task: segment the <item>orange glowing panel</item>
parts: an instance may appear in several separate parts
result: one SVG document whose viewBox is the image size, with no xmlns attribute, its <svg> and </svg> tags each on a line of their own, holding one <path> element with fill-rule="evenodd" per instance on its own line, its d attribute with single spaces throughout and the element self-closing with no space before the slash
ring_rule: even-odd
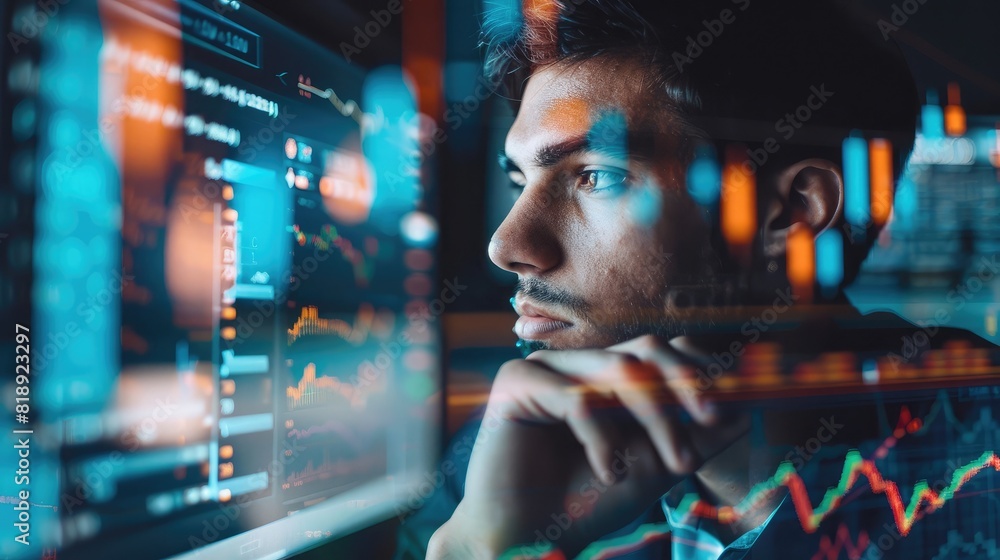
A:
<svg viewBox="0 0 1000 560">
<path fill-rule="evenodd" d="M 404 289 L 407 294 L 416 297 L 421 297 L 428 296 L 432 290 L 433 284 L 429 276 L 421 273 L 417 273 L 409 276 L 404 280 Z"/>
<path fill-rule="evenodd" d="M 893 191 L 893 178 L 892 145 L 887 139 L 872 139 L 869 144 L 870 180 L 870 189 L 872 220 L 876 226 L 883 226 L 888 220 L 892 209 Z"/>
<path fill-rule="evenodd" d="M 236 329 L 233 327 L 226 327 L 221 329 L 220 330 L 220 335 L 222 339 L 227 340 L 234 340 L 236 337 Z"/>
<path fill-rule="evenodd" d="M 234 188 L 230 185 L 226 185 L 222 191 L 223 198 L 228 201 L 232 200 L 234 197 Z"/>
<path fill-rule="evenodd" d="M 801 223 L 791 225 L 787 240 L 787 275 L 793 290 L 802 297 L 810 299 L 816 275 L 814 235 L 810 227 Z"/>
<path fill-rule="evenodd" d="M 221 463 L 219 466 L 219 479 L 231 478 L 234 473 L 234 465 L 231 461 L 226 463 Z"/>
<path fill-rule="evenodd" d="M 544 110 L 541 120 L 541 126 L 546 129 L 550 129 L 568 135 L 574 136 L 590 131 L 592 124 L 590 118 L 590 105 L 586 100 L 575 98 L 567 98 L 558 100 Z"/>
<path fill-rule="evenodd" d="M 756 188 L 755 175 L 746 163 L 745 152 L 741 147 L 731 147 L 727 152 L 726 164 L 723 171 L 720 210 L 722 233 L 729 244 L 739 247 L 748 247 L 753 240 L 757 226 L 756 211 Z"/>
<path fill-rule="evenodd" d="M 553 57 L 556 53 L 558 46 L 554 39 L 557 35 L 556 30 L 558 23 L 559 7 L 554 0 L 522 0 L 522 12 L 525 26 L 532 31 L 525 34 L 525 38 L 531 51 L 537 54 L 542 61 Z"/>
<path fill-rule="evenodd" d="M 524 0 L 523 5 L 523 12 L 525 19 L 532 18 L 536 18 L 543 21 L 554 23 L 558 17 L 559 8 L 554 0 Z"/>
<path fill-rule="evenodd" d="M 235 223 L 238 219 L 238 212 L 234 209 L 229 209 L 223 210 L 222 216 L 223 220 L 229 223 Z"/>
<path fill-rule="evenodd" d="M 433 265 L 433 253 L 423 249 L 412 249 L 404 253 L 404 261 L 407 267 L 415 271 L 426 271 L 431 269 Z"/>
<path fill-rule="evenodd" d="M 224 489 L 219 491 L 218 497 L 219 501 L 224 503 L 230 501 L 232 497 L 231 489 Z"/>
<path fill-rule="evenodd" d="M 994 131 L 995 137 L 995 144 L 993 152 L 991 155 L 991 160 L 994 167 L 1000 168 L 1000 122 L 998 122 L 995 127 Z"/>
<path fill-rule="evenodd" d="M 438 121 L 443 116 L 443 80 L 442 61 L 445 55 L 445 0 L 408 0 L 406 16 L 402 17 L 403 69 L 412 78 L 419 112 L 430 116 Z"/>
<path fill-rule="evenodd" d="M 225 320 L 235 320 L 237 316 L 236 311 L 234 307 L 226 307 L 222 309 L 221 318 Z"/>
<path fill-rule="evenodd" d="M 231 396 L 235 393 L 236 387 L 235 381 L 231 379 L 225 379 L 220 382 L 220 391 L 223 396 Z"/>
<path fill-rule="evenodd" d="M 332 217 L 346 224 L 358 224 L 368 219 L 375 199 L 374 177 L 369 165 L 362 155 L 352 152 L 338 150 L 329 155 L 325 168 L 325 172 L 319 182 L 319 191 L 323 197 L 325 207 Z"/>
<path fill-rule="evenodd" d="M 947 134 L 951 136 L 961 136 L 965 134 L 967 130 L 966 114 L 960 100 L 960 89 L 958 83 L 950 83 L 948 86 L 948 103 L 945 109 L 945 129 Z"/>
<path fill-rule="evenodd" d="M 223 459 L 228 459 L 232 458 L 233 454 L 233 445 L 226 445 L 219 448 L 219 457 Z"/>
</svg>

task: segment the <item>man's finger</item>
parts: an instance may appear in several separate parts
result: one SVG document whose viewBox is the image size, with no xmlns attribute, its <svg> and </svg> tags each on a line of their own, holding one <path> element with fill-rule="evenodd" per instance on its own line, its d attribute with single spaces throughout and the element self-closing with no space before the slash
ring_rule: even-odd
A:
<svg viewBox="0 0 1000 560">
<path fill-rule="evenodd" d="M 643 426 L 658 452 L 665 466 L 672 472 L 679 474 L 691 472 L 697 467 L 698 459 L 684 430 L 680 429 L 678 420 L 662 406 L 662 393 L 668 391 L 657 368 L 648 363 L 637 360 L 620 369 L 620 381 L 614 385 L 614 393 L 638 422 Z M 660 390 L 635 390 L 634 386 L 647 387 L 654 386 L 660 384 Z"/>
<path fill-rule="evenodd" d="M 619 433 L 611 419 L 604 413 L 609 407 L 608 398 L 592 387 L 550 370 L 539 363 L 518 360 L 504 365 L 498 374 L 488 406 L 499 411 L 505 418 L 538 422 L 565 423 L 583 447 L 589 464 L 594 472 L 607 484 L 614 482 L 615 478 L 612 470 Z"/>
<path fill-rule="evenodd" d="M 712 425 L 718 420 L 716 411 L 709 392 L 699 390 L 696 370 L 692 358 L 676 350 L 670 343 L 662 342 L 651 336 L 645 336 L 608 348 L 614 352 L 624 352 L 656 365 L 666 384 L 696 422 L 703 425 Z"/>
</svg>

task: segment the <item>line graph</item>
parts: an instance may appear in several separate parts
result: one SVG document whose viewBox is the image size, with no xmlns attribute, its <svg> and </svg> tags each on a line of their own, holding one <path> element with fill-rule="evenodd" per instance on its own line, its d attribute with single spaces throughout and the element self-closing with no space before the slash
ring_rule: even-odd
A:
<svg viewBox="0 0 1000 560">
<path fill-rule="evenodd" d="M 367 127 L 377 126 L 384 118 L 381 113 L 381 108 L 378 108 L 378 113 L 373 115 L 365 113 L 353 99 L 341 100 L 334 90 L 330 88 L 322 90 L 311 85 L 311 83 L 304 83 L 300 81 L 298 84 L 298 88 L 304 91 L 329 101 L 342 116 L 352 118 L 363 130 Z"/>
<path fill-rule="evenodd" d="M 375 310 L 370 304 L 362 302 L 359 306 L 357 314 L 353 325 L 341 319 L 327 319 L 320 317 L 318 306 L 306 306 L 301 310 L 300 315 L 291 328 L 287 329 L 288 345 L 291 345 L 301 338 L 311 336 L 324 336 L 335 335 L 356 346 L 366 342 L 371 331 L 375 320 Z"/>
<path fill-rule="evenodd" d="M 858 560 L 870 544 L 869 536 L 864 530 L 860 531 L 856 543 L 852 538 L 848 528 L 845 524 L 840 524 L 832 541 L 826 534 L 821 538 L 819 549 L 811 560 L 838 560 L 842 551 L 846 552 L 848 556 L 851 560 Z"/>
<path fill-rule="evenodd" d="M 755 486 L 741 503 L 735 507 L 716 508 L 702 501 L 696 493 L 684 496 L 676 512 L 715 520 L 725 524 L 733 523 L 762 503 L 765 496 L 782 485 L 789 488 L 795 510 L 803 529 L 808 533 L 814 533 L 823 519 L 835 511 L 841 498 L 854 487 L 861 475 L 865 475 L 874 493 L 885 494 L 901 537 L 908 535 L 913 524 L 920 514 L 938 509 L 955 496 L 962 486 L 983 470 L 991 467 L 1000 473 L 1000 457 L 990 451 L 954 472 L 951 484 L 938 494 L 928 487 L 925 480 L 915 484 L 910 504 L 905 507 L 896 482 L 884 479 L 873 462 L 863 459 L 857 450 L 851 450 L 845 458 L 843 473 L 838 486 L 829 489 L 818 507 L 813 507 L 805 491 L 804 484 L 790 462 L 783 462 L 771 479 Z M 602 560 L 641 547 L 670 533 L 671 529 L 668 523 L 643 524 L 630 534 L 590 544 L 577 558 L 588 560 Z M 835 559 L 834 548 L 840 543 L 838 553 L 843 550 L 863 551 L 870 542 L 867 534 L 859 534 L 857 541 L 851 542 L 850 535 L 845 529 L 838 529 L 836 541 L 832 541 L 826 536 L 819 553 Z M 979 534 L 975 545 L 995 546 L 995 543 L 984 542 Z M 949 535 L 952 550 L 962 544 Z M 517 549 L 512 549 L 502 558 L 514 558 Z M 814 556 L 812 560 L 822 560 L 823 555 Z M 921 512 L 920 505 L 927 503 L 927 508 Z"/>
<path fill-rule="evenodd" d="M 874 452 L 875 457 L 880 458 L 885 458 L 888 454 L 889 450 L 895 446 L 900 440 L 908 434 L 912 434 L 922 429 L 924 421 L 920 418 L 913 418 L 908 407 L 904 405 L 901 409 L 900 414 L 895 427 L 892 432 Z"/>
<path fill-rule="evenodd" d="M 864 459 L 857 449 L 847 452 L 838 486 L 829 488 L 818 506 L 813 506 L 805 490 L 805 485 L 790 462 L 781 463 L 772 478 L 754 486 L 743 501 L 735 507 L 715 507 L 701 500 L 696 493 L 684 497 L 676 509 L 678 513 L 712 519 L 725 524 L 734 523 L 764 503 L 769 495 L 783 486 L 789 489 L 794 509 L 804 532 L 815 533 L 822 521 L 835 511 L 845 496 L 858 486 L 859 479 L 864 475 L 873 493 L 884 494 L 900 536 L 907 536 L 914 524 L 926 514 L 941 508 L 957 494 L 963 486 L 982 471 L 991 468 L 1000 473 L 1000 459 L 994 451 L 986 451 L 978 458 L 954 470 L 949 485 L 937 493 L 923 480 L 914 485 L 909 504 L 905 504 L 897 483 L 884 478 L 873 461 Z M 984 405 L 975 417 L 964 422 L 959 419 L 947 391 L 941 391 L 924 417 L 914 417 L 908 406 L 902 406 L 895 424 L 885 439 L 874 455 L 883 459 L 900 439 L 910 436 L 926 436 L 941 420 L 966 444 L 976 441 L 978 436 L 1000 433 L 1000 427 L 990 407 Z M 653 541 L 664 538 L 672 531 L 668 523 L 644 524 L 631 534 L 591 544 L 577 558 L 589 560 L 603 560 L 640 548 Z M 825 534 L 812 560 L 835 560 L 844 551 L 852 559 L 860 558 L 872 541 L 866 531 L 860 531 L 854 539 L 846 526 L 841 523 L 832 539 Z M 976 533 L 972 542 L 966 542 L 957 531 L 952 530 L 933 560 L 947 560 L 952 553 L 986 554 L 985 558 L 1000 558 L 1000 547 L 994 539 L 988 539 L 981 533 Z"/>
<path fill-rule="evenodd" d="M 696 494 L 687 494 L 678 507 L 678 512 L 714 520 L 723 524 L 732 524 L 763 503 L 765 498 L 782 486 L 788 488 L 802 528 L 807 533 L 814 533 L 822 521 L 836 510 L 841 500 L 855 485 L 862 475 L 866 478 L 873 493 L 884 494 L 892 512 L 894 521 L 901 535 L 906 537 L 925 503 L 929 512 L 939 508 L 952 499 L 962 486 L 980 472 L 990 467 L 1000 472 L 1000 458 L 992 451 L 985 452 L 982 456 L 954 472 L 950 484 L 939 493 L 931 489 L 924 479 L 914 485 L 909 504 L 904 504 L 897 483 L 883 478 L 874 462 L 862 458 L 860 452 L 856 449 L 848 452 L 838 486 L 829 488 L 819 506 L 813 507 L 807 494 L 805 486 L 791 462 L 782 462 L 772 478 L 754 486 L 743 501 L 735 506 L 716 507 L 705 502 Z"/>
<path fill-rule="evenodd" d="M 373 263 L 367 260 L 364 254 L 360 251 L 348 240 L 340 235 L 335 227 L 329 224 L 324 225 L 318 234 L 305 233 L 297 223 L 291 226 L 291 232 L 299 246 L 310 245 L 323 252 L 329 251 L 335 248 L 339 251 L 344 260 L 352 265 L 356 283 L 360 286 L 367 286 L 373 276 L 374 268 Z"/>
<path fill-rule="evenodd" d="M 365 394 L 352 384 L 343 382 L 335 377 L 321 376 L 317 377 L 315 363 L 309 363 L 304 367 L 302 376 L 297 384 L 286 388 L 287 405 L 289 410 L 294 410 L 305 407 L 333 402 L 342 403 L 354 409 L 364 409 L 367 399 Z"/>
<path fill-rule="evenodd" d="M 336 435 L 341 439 L 356 447 L 360 447 L 362 443 L 360 435 L 351 430 L 349 426 L 343 422 L 335 420 L 330 420 L 320 425 L 313 425 L 306 428 L 292 428 L 287 433 L 287 438 L 302 441 L 308 440 L 316 436 L 322 437 L 323 436 Z"/>
<path fill-rule="evenodd" d="M 961 421 L 956 415 L 947 391 L 940 391 L 930 409 L 923 418 L 910 418 L 908 408 L 904 406 L 896 425 L 886 442 L 893 438 L 897 440 L 907 434 L 911 434 L 917 437 L 927 435 L 938 420 L 944 420 L 953 433 L 957 434 L 964 443 L 973 443 L 980 434 L 1000 434 L 1000 424 L 993 416 L 992 408 L 984 405 L 979 411 L 978 417 L 967 422 Z M 907 418 L 904 423 L 904 414 Z"/>
</svg>

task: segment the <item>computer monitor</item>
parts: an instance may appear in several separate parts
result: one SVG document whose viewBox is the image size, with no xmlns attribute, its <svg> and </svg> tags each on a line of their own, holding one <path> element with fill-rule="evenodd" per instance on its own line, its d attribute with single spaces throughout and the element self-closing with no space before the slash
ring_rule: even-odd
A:
<svg viewBox="0 0 1000 560">
<path fill-rule="evenodd" d="M 11 412 L 6 420 L 30 445 L 30 476 L 2 476 L 5 527 L 21 522 L 29 536 L 0 543 L 3 557 L 280 558 L 398 514 L 434 465 L 440 426 L 440 369 L 434 204 L 417 153 L 415 94 L 400 67 L 364 67 L 317 43 L 248 3 L 217 0 L 100 0 L 76 3 L 16 2 L 6 17 L 13 48 L 7 53 L 4 113 L 10 114 L 6 167 L 12 182 L 4 204 L 17 204 L 17 226 L 6 241 L 24 249 L 23 258 L 7 261 L 4 307 L 30 350 L 23 376 L 7 381 L 3 395 L 28 386 L 24 423 Z"/>
</svg>

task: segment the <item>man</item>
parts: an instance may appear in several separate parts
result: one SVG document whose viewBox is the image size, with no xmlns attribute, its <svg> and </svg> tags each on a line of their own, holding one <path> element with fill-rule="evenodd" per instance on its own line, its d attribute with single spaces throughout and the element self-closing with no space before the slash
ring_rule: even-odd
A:
<svg viewBox="0 0 1000 560">
<path fill-rule="evenodd" d="M 806 354 L 896 344 L 906 325 L 853 313 L 840 291 L 855 275 L 879 230 L 874 207 L 859 219 L 845 210 L 844 138 L 886 138 L 893 146 L 893 169 L 898 173 L 913 142 L 917 104 L 915 87 L 899 52 L 882 40 L 873 21 L 864 29 L 826 2 L 723 0 L 685 3 L 659 0 L 525 1 L 520 11 L 498 7 L 487 13 L 484 28 L 487 73 L 518 111 L 500 162 L 521 195 L 491 241 L 488 254 L 496 265 L 519 276 L 516 332 L 528 357 L 507 363 L 497 374 L 476 444 L 458 452 L 470 464 L 403 526 L 404 545 L 432 532 L 427 558 L 496 558 L 506 553 L 539 558 L 554 550 L 568 558 L 607 535 L 632 535 L 644 520 L 664 521 L 674 535 L 635 545 L 646 558 L 671 554 L 677 559 L 773 557 L 779 524 L 794 508 L 785 492 L 764 493 L 738 516 L 692 521 L 681 508 L 682 496 L 699 495 L 713 511 L 733 511 L 787 454 L 758 448 L 754 438 L 765 432 L 770 441 L 796 441 L 797 427 L 820 425 L 827 442 L 842 424 L 816 410 L 763 411 L 722 404 L 717 379 L 704 377 L 705 366 L 722 354 L 766 340 Z M 814 236 L 834 231 L 843 243 L 843 278 L 833 286 L 797 285 L 788 265 L 788 239 Z M 695 162 L 723 164 L 721 199 L 698 191 Z M 745 327 L 763 308 L 797 329 L 764 326 L 748 341 Z M 813 551 L 789 549 L 791 558 L 809 557 Z M 750 428 L 767 416 L 768 428 Z"/>
</svg>

